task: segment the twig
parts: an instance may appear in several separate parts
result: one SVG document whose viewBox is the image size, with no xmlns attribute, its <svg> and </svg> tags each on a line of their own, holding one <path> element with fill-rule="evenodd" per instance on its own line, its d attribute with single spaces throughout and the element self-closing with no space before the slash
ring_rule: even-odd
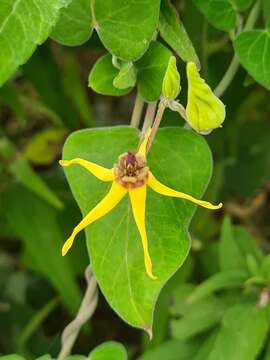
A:
<svg viewBox="0 0 270 360">
<path fill-rule="evenodd" d="M 157 105 L 157 101 L 148 103 L 145 116 L 142 131 L 142 135 L 146 132 L 148 128 L 152 126 L 154 119 Z"/>
<path fill-rule="evenodd" d="M 225 74 L 218 85 L 214 91 L 215 94 L 219 97 L 221 97 L 227 89 L 231 83 L 238 69 L 240 64 L 236 55 L 235 54 Z M 243 27 L 243 31 L 251 30 L 254 26 L 256 22 L 259 15 L 260 9 L 260 1 L 258 0 L 253 7 L 247 19 L 245 26 Z"/>
<path fill-rule="evenodd" d="M 151 146 L 158 129 L 160 125 L 164 112 L 166 108 L 165 102 L 161 100 L 159 103 L 158 108 L 157 114 L 156 114 L 154 122 L 152 129 L 147 146 L 147 150 L 148 152 Z"/>
<path fill-rule="evenodd" d="M 139 127 L 140 122 L 143 108 L 144 104 L 143 98 L 141 97 L 139 93 L 138 92 L 135 101 L 134 107 L 130 124 L 130 126 L 137 128 Z"/>
<path fill-rule="evenodd" d="M 96 308 L 98 300 L 97 285 L 96 281 L 89 265 L 86 269 L 85 273 L 85 277 L 87 282 L 87 289 L 79 310 L 76 317 L 64 330 L 61 337 L 62 347 L 57 359 L 58 360 L 62 360 L 66 358 L 71 352 L 73 346 L 77 338 L 79 333 L 82 326 L 87 322 L 94 312 Z"/>
</svg>

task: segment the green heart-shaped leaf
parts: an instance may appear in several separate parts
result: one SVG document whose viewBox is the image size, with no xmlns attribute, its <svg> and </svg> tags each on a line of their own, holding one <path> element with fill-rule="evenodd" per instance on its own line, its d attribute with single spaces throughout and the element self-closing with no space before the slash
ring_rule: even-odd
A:
<svg viewBox="0 0 270 360">
<path fill-rule="evenodd" d="M 132 61 L 141 57 L 148 47 L 157 26 L 160 4 L 160 0 L 127 1 L 125 0 L 96 0 L 92 2 L 94 24 L 101 40 L 110 53 L 125 61 Z"/>
<path fill-rule="evenodd" d="M 258 82 L 262 85 L 268 89 L 270 89 L 270 30 L 255 30 L 251 31 L 243 32 L 236 38 L 234 44 L 235 49 L 241 63 L 252 77 Z"/>
<path fill-rule="evenodd" d="M 133 218 L 128 195 L 107 215 L 86 229 L 88 248 L 92 267 L 100 287 L 107 300 L 115 311 L 128 323 L 151 332 L 153 319 L 153 313 L 157 298 L 163 286 L 182 264 L 188 253 L 190 246 L 189 235 L 187 229 L 195 209 L 194 205 L 184 200 L 165 197 L 154 193 L 149 187 L 146 210 L 146 225 L 149 242 L 149 248 L 153 264 L 153 270 L 158 279 L 154 280 L 150 279 L 145 272 L 141 240 Z M 157 134 L 148 157 L 148 165 L 155 176 L 163 183 L 175 189 L 200 197 L 203 193 L 211 175 L 212 169 L 211 153 L 204 139 L 191 131 L 180 128 L 162 128 Z M 128 150 L 136 150 L 139 140 L 139 134 L 137 130 L 129 127 L 116 127 L 100 129 L 77 131 L 68 138 L 64 147 L 63 159 L 70 159 L 78 157 L 95 162 L 109 168 L 113 166 L 119 155 Z M 74 195 L 84 216 L 98 203 L 108 191 L 110 184 L 102 183 L 84 169 L 75 165 L 65 169 L 67 177 Z"/>
</svg>

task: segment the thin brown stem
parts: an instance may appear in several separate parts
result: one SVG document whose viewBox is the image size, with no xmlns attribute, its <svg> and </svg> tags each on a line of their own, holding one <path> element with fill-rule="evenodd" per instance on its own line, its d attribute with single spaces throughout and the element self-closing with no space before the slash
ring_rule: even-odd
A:
<svg viewBox="0 0 270 360">
<path fill-rule="evenodd" d="M 144 104 L 143 98 L 141 97 L 139 93 L 137 93 L 131 119 L 130 126 L 135 127 L 133 128 L 137 128 L 139 127 L 142 113 Z"/>
<path fill-rule="evenodd" d="M 149 139 L 147 147 L 147 150 L 148 152 L 156 135 L 158 129 L 160 125 L 164 112 L 166 108 L 166 106 L 162 100 L 159 103 L 158 108 L 157 115 L 156 113 L 155 119 L 153 124 L 151 133 Z"/>
<path fill-rule="evenodd" d="M 154 119 L 157 105 L 157 101 L 148 103 L 145 116 L 143 124 L 142 133 L 143 136 L 145 132 L 146 132 L 148 128 L 152 127 L 152 126 Z"/>
</svg>

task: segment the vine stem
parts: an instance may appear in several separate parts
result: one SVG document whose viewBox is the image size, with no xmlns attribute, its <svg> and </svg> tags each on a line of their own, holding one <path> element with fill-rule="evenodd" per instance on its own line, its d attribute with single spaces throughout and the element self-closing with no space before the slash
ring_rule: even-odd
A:
<svg viewBox="0 0 270 360">
<path fill-rule="evenodd" d="M 144 103 L 143 98 L 139 95 L 141 94 L 137 93 L 133 110 L 131 119 L 130 126 L 137 128 L 139 127 L 140 122 L 143 109 Z"/>
<path fill-rule="evenodd" d="M 166 108 L 165 102 L 161 100 L 159 103 L 158 108 L 157 115 L 156 113 L 155 119 L 153 124 L 152 129 L 147 146 L 147 150 L 148 152 L 150 148 L 154 139 L 161 122 L 164 112 Z"/>
<path fill-rule="evenodd" d="M 220 82 L 215 89 L 214 92 L 218 97 L 221 97 L 227 89 L 231 83 L 238 69 L 240 64 L 237 56 L 235 54 L 226 72 Z M 247 31 L 252 29 L 254 26 L 258 18 L 260 11 L 260 0 L 258 0 L 254 5 L 247 19 L 245 26 L 243 27 L 243 31 Z"/>
<path fill-rule="evenodd" d="M 77 338 L 81 328 L 90 318 L 94 312 L 96 308 L 98 301 L 97 284 L 94 276 L 89 265 L 86 269 L 85 273 L 85 277 L 87 282 L 87 288 L 85 294 L 78 312 L 75 318 L 64 330 L 62 334 L 61 340 L 62 346 L 61 350 L 56 360 L 64 360 L 71 352 L 73 346 Z"/>
<path fill-rule="evenodd" d="M 153 127 L 152 126 L 154 119 L 157 105 L 157 101 L 148 103 L 145 116 L 143 124 L 142 133 L 143 136 L 145 132 L 146 132 L 149 127 Z"/>
</svg>

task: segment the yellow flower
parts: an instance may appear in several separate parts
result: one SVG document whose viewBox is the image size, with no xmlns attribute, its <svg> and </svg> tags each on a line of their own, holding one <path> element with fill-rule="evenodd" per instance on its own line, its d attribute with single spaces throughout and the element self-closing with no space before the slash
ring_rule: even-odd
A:
<svg viewBox="0 0 270 360">
<path fill-rule="evenodd" d="M 226 115 L 225 106 L 219 98 L 215 96 L 211 89 L 207 84 L 204 79 L 201 78 L 196 66 L 192 61 L 187 64 L 188 92 L 188 102 L 186 110 L 186 114 L 187 120 L 191 127 L 198 132 L 204 134 L 208 134 L 214 129 L 220 127 L 224 121 Z"/>
<path fill-rule="evenodd" d="M 65 243 L 62 249 L 62 256 L 66 255 L 73 243 L 75 236 L 82 230 L 92 223 L 110 212 L 121 200 L 127 193 L 129 196 L 135 221 L 141 237 L 144 255 L 145 268 L 148 275 L 151 279 L 156 279 L 152 272 L 152 264 L 148 248 L 148 243 L 145 222 L 145 213 L 147 186 L 159 194 L 185 199 L 209 209 L 218 209 L 222 207 L 221 203 L 217 206 L 205 201 L 196 199 L 189 195 L 172 189 L 159 182 L 149 170 L 146 163 L 146 159 L 147 143 L 152 129 L 148 129 L 143 141 L 139 147 L 139 149 L 136 153 L 128 152 L 119 156 L 118 161 L 112 169 L 108 169 L 94 163 L 78 158 L 70 160 L 60 160 L 59 162 L 62 166 L 66 167 L 73 164 L 77 164 L 85 168 L 100 180 L 106 182 L 112 182 L 111 188 L 107 194 L 85 217 L 74 229 L 71 235 Z"/>
</svg>

